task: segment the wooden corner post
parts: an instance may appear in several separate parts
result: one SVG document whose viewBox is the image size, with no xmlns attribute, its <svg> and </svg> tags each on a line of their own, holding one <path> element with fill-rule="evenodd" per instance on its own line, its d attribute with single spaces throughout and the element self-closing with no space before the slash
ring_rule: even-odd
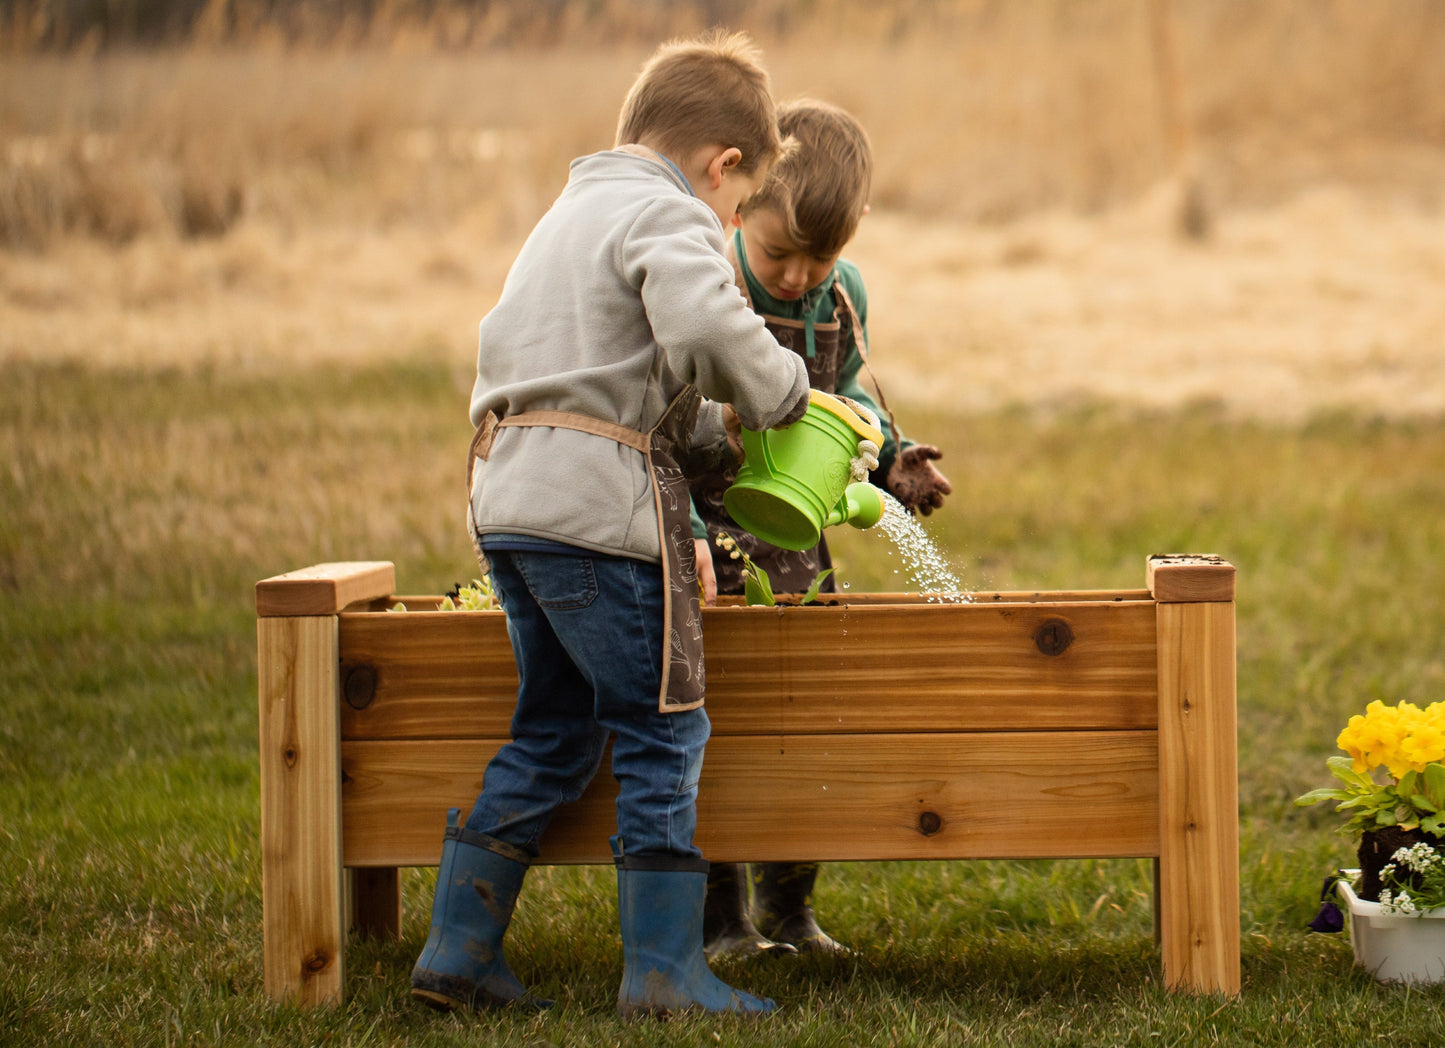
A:
<svg viewBox="0 0 1445 1048">
<path fill-rule="evenodd" d="M 1160 555 L 1148 558 L 1148 586 L 1156 602 L 1159 704 L 1160 796 L 1160 849 L 1157 902 L 1164 981 L 1168 988 L 1237 996 L 1241 988 L 1240 961 L 1235 604 L 1235 568 L 1213 556 Z"/>
<path fill-rule="evenodd" d="M 387 596 L 394 591 L 394 565 L 384 562 L 326 564 L 264 580 L 255 585 L 258 620 L 258 680 L 264 988 L 268 997 L 293 999 L 302 1006 L 338 1002 L 342 999 L 344 943 L 350 904 L 342 856 L 338 633 L 337 613 L 349 603 Z"/>
</svg>

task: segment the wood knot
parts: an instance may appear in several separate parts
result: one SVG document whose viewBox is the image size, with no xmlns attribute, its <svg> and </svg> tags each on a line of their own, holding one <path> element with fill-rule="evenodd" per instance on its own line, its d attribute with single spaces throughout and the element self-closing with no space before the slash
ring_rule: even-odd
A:
<svg viewBox="0 0 1445 1048">
<path fill-rule="evenodd" d="M 317 950 L 304 959 L 302 967 L 305 972 L 313 974 L 319 973 L 326 969 L 330 963 L 330 956 L 326 951 Z"/>
<path fill-rule="evenodd" d="M 1074 640 L 1074 635 L 1070 626 L 1064 619 L 1050 618 L 1041 623 L 1034 634 L 1034 641 L 1039 651 L 1046 656 L 1058 656 L 1070 647 Z"/>
<path fill-rule="evenodd" d="M 350 707 L 358 711 L 367 708 L 375 698 L 377 683 L 377 673 L 372 665 L 358 664 L 346 669 L 343 686 L 343 695 L 346 702 Z"/>
<path fill-rule="evenodd" d="M 936 812 L 926 811 L 920 814 L 918 821 L 919 832 L 925 837 L 937 834 L 941 829 L 943 820 Z"/>
<path fill-rule="evenodd" d="M 282 752 L 282 758 L 287 767 L 294 767 L 298 758 L 298 752 L 294 746 L 287 746 Z"/>
</svg>

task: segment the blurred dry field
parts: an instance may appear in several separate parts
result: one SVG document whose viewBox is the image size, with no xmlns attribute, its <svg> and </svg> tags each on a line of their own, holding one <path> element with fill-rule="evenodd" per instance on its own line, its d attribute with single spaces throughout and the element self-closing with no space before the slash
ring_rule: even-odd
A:
<svg viewBox="0 0 1445 1048">
<path fill-rule="evenodd" d="M 952 3 L 915 22 L 852 5 L 828 27 L 774 35 L 756 26 L 780 98 L 809 94 L 850 107 L 870 130 L 879 162 L 871 214 L 850 251 L 868 280 L 875 362 L 892 398 L 978 410 L 1007 403 L 1052 404 L 1098 396 L 1162 407 L 1207 400 L 1247 414 L 1289 417 L 1338 406 L 1388 414 L 1445 413 L 1445 5 L 1434 0 L 1175 0 L 1041 0 L 1029 4 Z M 101 366 L 293 367 L 316 361 L 428 356 L 451 362 L 463 387 L 473 365 L 475 323 L 495 299 L 518 243 L 564 182 L 569 158 L 610 145 L 618 102 L 652 42 L 448 45 L 434 34 L 400 32 L 344 46 L 255 35 L 149 49 L 20 47 L 12 31 L 0 68 L 0 359 L 78 360 Z"/>
</svg>

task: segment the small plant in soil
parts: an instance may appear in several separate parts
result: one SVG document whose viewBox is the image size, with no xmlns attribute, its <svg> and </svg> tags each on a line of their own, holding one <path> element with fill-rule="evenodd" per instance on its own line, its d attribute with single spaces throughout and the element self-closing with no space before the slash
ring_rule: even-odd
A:
<svg viewBox="0 0 1445 1048">
<path fill-rule="evenodd" d="M 740 547 L 734 538 L 726 532 L 720 532 L 714 541 L 718 547 L 728 553 L 730 557 L 741 561 L 745 600 L 748 605 L 774 606 L 776 601 L 767 571 L 755 563 Z M 829 567 L 819 572 L 814 578 L 799 603 L 806 604 L 816 600 L 822 584 L 834 569 Z"/>
</svg>

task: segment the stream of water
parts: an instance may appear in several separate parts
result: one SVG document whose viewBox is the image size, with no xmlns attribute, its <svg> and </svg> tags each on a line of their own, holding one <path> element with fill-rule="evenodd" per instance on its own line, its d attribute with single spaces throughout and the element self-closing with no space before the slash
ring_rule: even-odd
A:
<svg viewBox="0 0 1445 1048">
<path fill-rule="evenodd" d="M 886 492 L 881 492 L 884 512 L 876 528 L 885 534 L 900 555 L 911 587 L 924 594 L 929 602 L 948 603 L 972 602 L 973 598 L 950 568 L 943 554 L 926 534 L 918 520 L 905 509 L 900 502 Z"/>
</svg>

